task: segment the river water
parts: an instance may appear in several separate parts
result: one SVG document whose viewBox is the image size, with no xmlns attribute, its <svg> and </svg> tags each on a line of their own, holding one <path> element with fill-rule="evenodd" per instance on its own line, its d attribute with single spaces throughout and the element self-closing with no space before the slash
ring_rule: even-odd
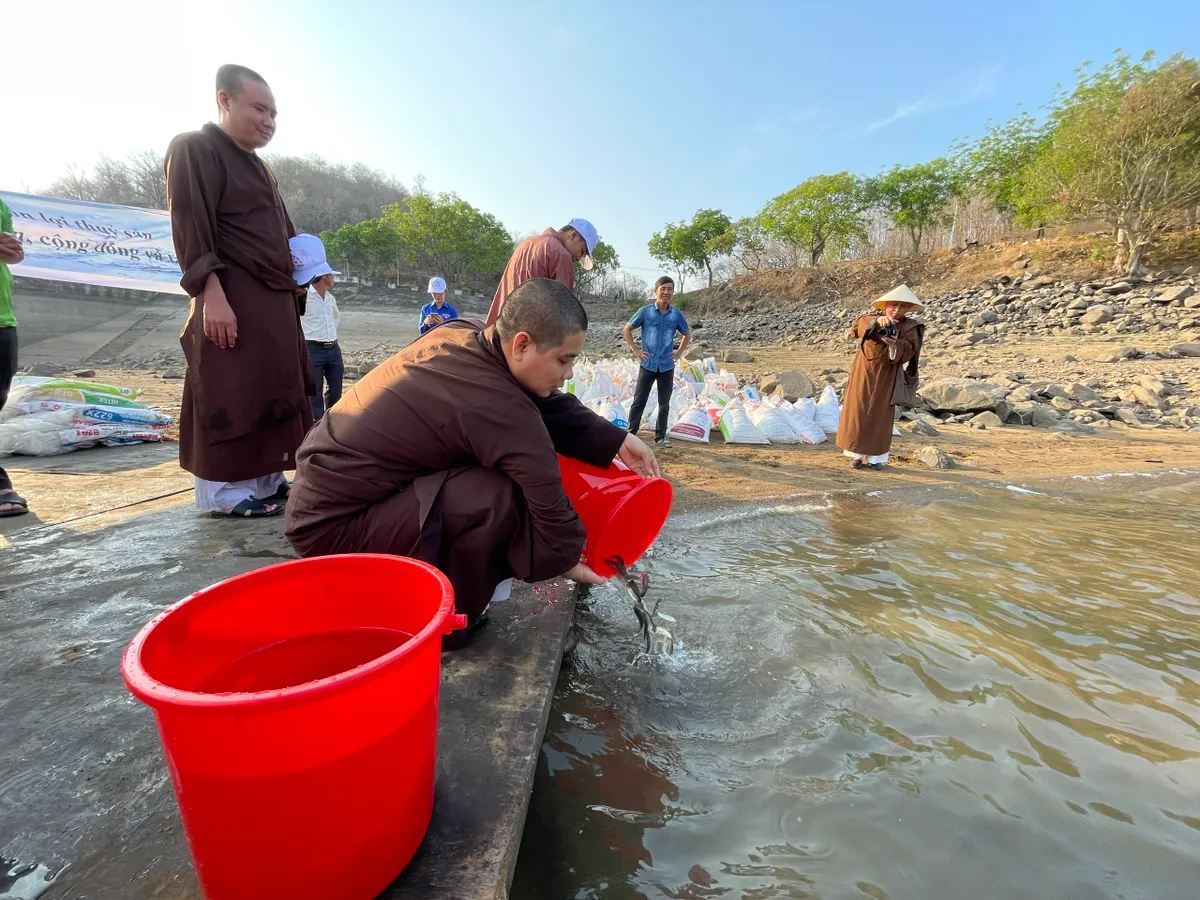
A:
<svg viewBox="0 0 1200 900">
<path fill-rule="evenodd" d="M 549 724 L 512 893 L 516 900 L 579 898 L 970 898 L 1178 900 L 1200 896 L 1200 533 L 1200 479 L 1076 480 L 1032 493 L 1003 486 L 921 495 L 836 495 L 820 503 L 719 518 L 674 521 L 641 567 L 651 573 L 651 593 L 677 621 L 678 650 L 669 659 L 640 658 L 629 601 L 610 586 L 594 590 L 580 618 L 581 643 L 565 665 Z"/>
</svg>

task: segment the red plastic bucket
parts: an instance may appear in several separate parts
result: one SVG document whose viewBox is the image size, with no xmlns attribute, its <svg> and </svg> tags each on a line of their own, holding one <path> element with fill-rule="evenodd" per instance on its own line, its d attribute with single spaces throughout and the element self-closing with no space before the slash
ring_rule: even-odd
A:
<svg viewBox="0 0 1200 900">
<path fill-rule="evenodd" d="M 673 496 L 672 485 L 665 478 L 645 478 L 632 472 L 617 459 L 606 470 L 560 455 L 558 459 L 565 490 L 586 528 L 585 558 L 589 566 L 604 578 L 617 574 L 608 561 L 617 556 L 628 566 L 639 560 L 659 534 L 669 514 Z"/>
<path fill-rule="evenodd" d="M 453 613 L 453 591 L 446 577 L 433 567 L 408 558 L 380 555 L 343 555 L 286 562 L 236 577 L 198 592 L 153 619 L 128 646 L 121 669 L 130 692 L 153 709 L 200 884 L 208 900 L 374 898 L 403 870 L 423 839 L 433 807 L 441 637 L 466 621 Z"/>
</svg>

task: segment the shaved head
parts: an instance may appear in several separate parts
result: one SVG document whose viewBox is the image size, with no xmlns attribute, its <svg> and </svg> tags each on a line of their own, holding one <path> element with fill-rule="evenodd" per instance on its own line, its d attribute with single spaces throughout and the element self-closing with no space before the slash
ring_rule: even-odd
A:
<svg viewBox="0 0 1200 900">
<path fill-rule="evenodd" d="M 586 332 L 588 327 L 587 313 L 575 295 L 560 282 L 546 278 L 538 278 L 522 283 L 505 300 L 495 327 L 503 342 L 509 342 L 517 335 L 523 332 L 540 348 L 544 350 L 561 346 L 568 337 Z"/>
<path fill-rule="evenodd" d="M 217 93 L 224 92 L 231 98 L 237 98 L 243 90 L 247 80 L 269 87 L 263 77 L 254 71 L 246 67 L 234 64 L 226 64 L 219 68 L 216 75 L 215 85 Z"/>
</svg>

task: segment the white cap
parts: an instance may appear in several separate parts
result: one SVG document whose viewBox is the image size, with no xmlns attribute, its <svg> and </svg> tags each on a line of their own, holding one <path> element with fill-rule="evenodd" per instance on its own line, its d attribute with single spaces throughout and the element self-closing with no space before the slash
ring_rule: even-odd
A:
<svg viewBox="0 0 1200 900">
<path fill-rule="evenodd" d="M 329 274 L 341 274 L 328 265 L 324 245 L 318 236 L 310 234 L 299 234 L 289 240 L 294 268 L 294 279 L 298 285 L 306 285 L 319 276 Z"/>
<path fill-rule="evenodd" d="M 569 227 L 573 228 L 584 238 L 588 253 L 580 260 L 581 267 L 586 271 L 593 269 L 593 261 L 592 256 L 599 241 L 597 230 L 590 221 L 580 218 L 574 218 L 568 223 Z"/>
<path fill-rule="evenodd" d="M 888 303 L 903 303 L 912 305 L 918 308 L 924 308 L 924 304 L 907 286 L 902 284 L 872 302 L 872 306 L 879 309 L 885 308 Z"/>
<path fill-rule="evenodd" d="M 430 279 L 428 286 L 428 293 L 433 294 L 445 293 L 447 290 L 447 285 L 445 279 L 439 276 L 435 276 Z"/>
</svg>

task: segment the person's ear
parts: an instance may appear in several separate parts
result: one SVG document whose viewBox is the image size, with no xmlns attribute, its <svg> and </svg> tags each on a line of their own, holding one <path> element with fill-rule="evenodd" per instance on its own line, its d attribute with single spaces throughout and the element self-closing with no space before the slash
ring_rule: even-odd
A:
<svg viewBox="0 0 1200 900">
<path fill-rule="evenodd" d="M 512 346 L 513 358 L 518 361 L 521 361 L 536 348 L 527 332 L 520 332 L 514 337 Z"/>
</svg>

